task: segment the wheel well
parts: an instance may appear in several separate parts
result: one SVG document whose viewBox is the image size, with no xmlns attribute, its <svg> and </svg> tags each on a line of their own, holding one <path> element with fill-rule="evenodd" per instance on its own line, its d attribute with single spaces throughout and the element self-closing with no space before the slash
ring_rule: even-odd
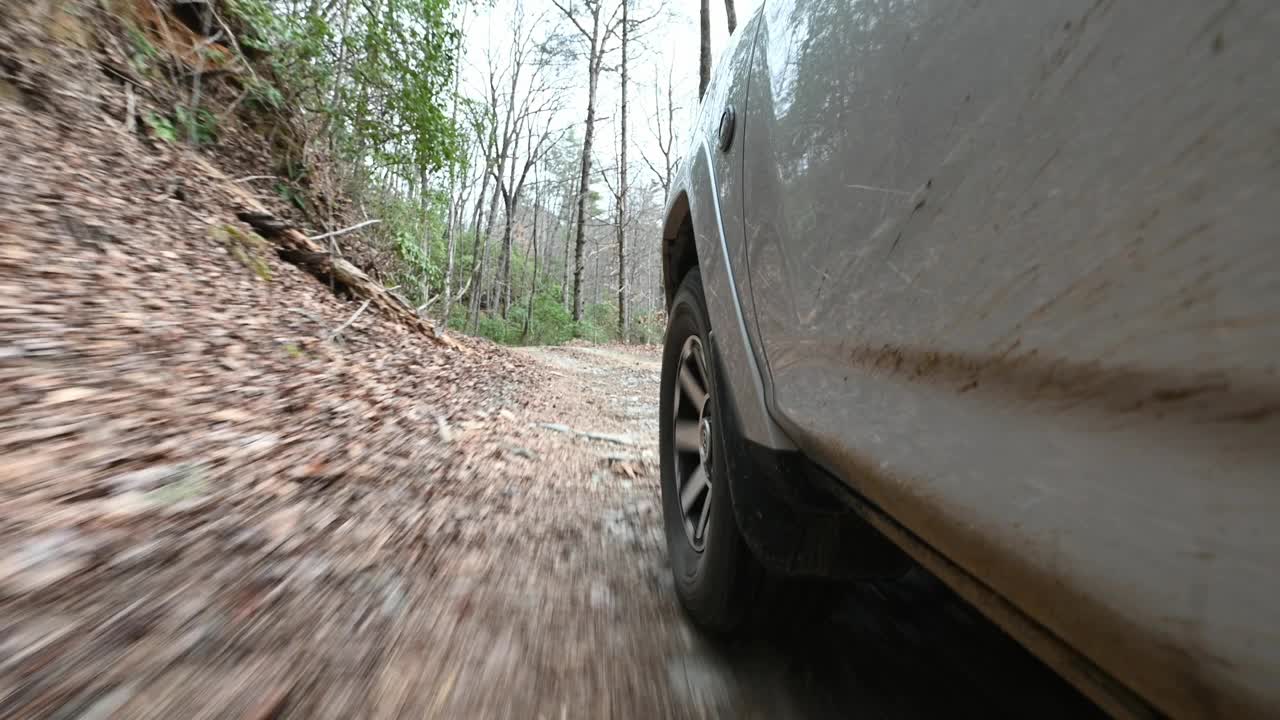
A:
<svg viewBox="0 0 1280 720">
<path fill-rule="evenodd" d="M 666 305 L 669 308 L 676 291 L 686 274 L 698 265 L 697 253 L 687 195 L 681 193 L 671 207 L 664 229 L 662 251 L 662 264 Z"/>
</svg>

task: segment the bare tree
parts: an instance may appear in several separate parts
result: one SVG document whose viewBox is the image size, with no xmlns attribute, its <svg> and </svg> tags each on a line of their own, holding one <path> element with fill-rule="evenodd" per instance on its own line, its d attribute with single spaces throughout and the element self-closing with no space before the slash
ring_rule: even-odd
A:
<svg viewBox="0 0 1280 720">
<path fill-rule="evenodd" d="M 497 301 L 503 274 L 501 265 L 505 262 L 509 270 L 509 246 L 518 193 L 514 191 L 517 180 L 515 159 L 526 123 L 534 116 L 549 109 L 545 83 L 540 71 L 543 65 L 535 64 L 532 76 L 523 86 L 521 82 L 527 64 L 537 49 L 536 34 L 542 18 L 537 19 L 526 29 L 522 2 L 518 3 L 512 15 L 510 31 L 515 42 L 504 64 L 500 67 L 491 47 L 486 54 L 486 104 L 475 114 L 484 122 L 473 122 L 478 134 L 483 132 L 487 174 L 495 181 L 477 266 L 474 259 L 473 287 L 470 306 L 470 321 L 474 332 L 478 331 L 482 300 L 486 297 L 491 305 Z M 488 262 L 488 250 L 500 198 L 505 211 L 503 254 L 496 269 L 487 296 L 482 290 Z M 527 162 L 519 177 L 521 185 L 529 166 Z"/>
<path fill-rule="evenodd" d="M 512 245 L 512 233 L 516 212 L 529 171 L 545 156 L 548 145 L 552 137 L 551 126 L 552 115 L 548 113 L 546 123 L 535 140 L 534 130 L 531 126 L 526 130 L 528 135 L 522 169 L 517 176 L 515 162 L 510 163 L 510 178 L 505 181 L 499 178 L 506 214 L 502 247 L 501 269 L 502 281 L 500 309 L 503 318 L 507 318 L 510 301 L 510 265 Z M 533 209 L 536 217 L 537 208 Z M 514 147 L 518 152 L 518 144 Z"/>
<path fill-rule="evenodd" d="M 681 109 L 674 104 L 673 67 L 669 64 L 665 92 L 665 106 L 660 94 L 660 88 L 655 67 L 654 98 L 654 110 L 653 123 L 650 129 L 660 156 L 660 161 L 651 160 L 641 148 L 642 159 L 654 175 L 663 192 L 663 206 L 668 202 L 673 177 L 676 140 L 675 121 L 676 111 Z"/>
<path fill-rule="evenodd" d="M 487 251 L 496 213 L 499 193 L 496 183 L 491 195 L 487 217 L 482 212 L 490 178 L 495 172 L 495 166 L 501 160 L 497 150 L 497 132 L 496 101 L 496 86 L 490 73 L 490 96 L 493 104 L 479 109 L 475 114 L 472 124 L 480 143 L 485 169 L 482 178 L 481 190 L 476 202 L 472 259 L 468 282 L 471 292 L 468 313 L 468 321 L 474 333 L 478 327 L 484 272 L 487 259 Z M 504 169 L 497 167 L 496 172 L 500 176 Z M 482 219 L 484 224 L 483 235 L 481 230 Z"/>
<path fill-rule="evenodd" d="M 530 282 L 527 310 L 521 339 L 527 339 L 531 332 L 538 278 L 538 241 L 539 215 L 541 207 L 542 186 L 538 179 L 539 175 L 537 166 L 535 166 L 533 218 L 533 223 L 531 241 L 531 252 L 534 264 Z"/>
<path fill-rule="evenodd" d="M 465 160 L 461 165 L 462 174 L 456 190 L 450 199 L 450 223 L 447 240 L 448 244 L 448 256 L 445 276 L 443 306 L 441 310 L 441 324 L 447 326 L 454 302 L 460 300 L 465 293 L 465 288 L 455 288 L 456 281 L 462 270 L 458 266 L 458 253 L 462 240 L 461 236 L 465 227 L 464 216 L 476 186 L 476 182 L 484 171 L 479 162 L 474 162 L 475 145 L 474 140 L 464 156 Z"/>
<path fill-rule="evenodd" d="M 711 59 L 711 48 L 709 0 L 700 0 L 700 43 L 699 66 L 699 100 L 703 98 L 710 81 Z"/>
<path fill-rule="evenodd" d="M 454 276 L 458 226 L 461 220 L 460 215 L 465 204 L 465 195 L 458 190 L 457 177 L 459 161 L 450 162 L 448 191 L 447 246 L 447 260 L 443 291 L 444 301 L 442 305 L 441 326 L 447 329 L 453 300 L 452 288 Z M 459 87 L 461 72 L 461 60 L 462 54 L 459 50 L 455 59 L 454 72 L 454 83 L 452 93 L 451 123 L 456 126 L 460 102 Z M 459 36 L 465 35 L 465 15 L 459 29 Z"/>
<path fill-rule="evenodd" d="M 621 58 L 620 73 L 620 93 L 621 97 L 620 126 L 621 131 L 618 172 L 619 184 L 617 195 L 617 242 L 618 276 L 617 292 L 619 337 L 624 344 L 628 341 L 627 332 L 629 321 L 626 297 L 627 278 L 626 271 L 626 245 L 625 241 L 627 181 L 627 123 L 628 71 L 627 60 L 629 31 L 628 14 L 629 0 L 622 0 Z"/>
<path fill-rule="evenodd" d="M 580 321 L 582 317 L 582 281 L 587 199 L 591 174 L 592 148 L 594 138 L 596 102 L 599 78 L 610 40 L 616 36 L 621 21 L 618 16 L 623 5 L 619 3 L 606 19 L 605 14 L 605 0 L 583 0 L 580 7 L 572 0 L 551 0 L 554 4 L 573 25 L 578 32 L 583 45 L 582 56 L 587 59 L 588 81 L 588 103 L 585 123 L 579 189 L 577 201 L 574 259 L 573 320 Z"/>
<path fill-rule="evenodd" d="M 737 24 L 736 10 L 734 0 L 725 0 L 726 15 L 729 34 L 731 35 L 735 32 Z"/>
<path fill-rule="evenodd" d="M 569 294 L 570 282 L 570 248 L 572 244 L 569 235 L 573 233 L 577 226 L 573 225 L 569 225 L 566 229 L 566 235 L 564 241 L 563 275 L 561 289 L 561 302 L 571 314 L 573 310 L 569 303 L 571 299 Z M 569 200 L 576 207 L 577 201 L 570 190 L 569 196 Z M 580 260 L 577 267 L 581 267 Z"/>
</svg>

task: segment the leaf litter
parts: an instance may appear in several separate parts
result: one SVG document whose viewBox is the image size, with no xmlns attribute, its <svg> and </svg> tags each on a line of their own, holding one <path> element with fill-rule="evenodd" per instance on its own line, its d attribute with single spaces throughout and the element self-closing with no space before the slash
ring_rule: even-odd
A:
<svg viewBox="0 0 1280 720">
<path fill-rule="evenodd" d="M 656 419 L 604 413 L 595 402 L 621 386 L 656 391 L 656 362 L 647 349 L 627 363 L 609 364 L 578 349 L 511 352 L 485 341 L 456 338 L 439 344 L 355 300 L 343 300 L 306 271 L 280 258 L 242 221 L 243 191 L 226 178 L 254 170 L 237 164 L 238 153 L 157 142 L 115 117 L 132 103 L 121 84 L 102 82 L 87 52 L 51 46 L 37 64 L 7 16 L 0 37 L 0 55 L 22 69 L 0 97 L 0 346 L 0 717 L 606 717 L 623 709 L 649 716 L 698 716 L 667 689 L 667 656 L 682 626 L 672 598 L 662 592 L 666 572 L 657 520 Z M 621 439 L 643 459 L 610 464 L 595 453 Z M 571 421 L 584 429 L 560 435 L 538 429 Z"/>
</svg>

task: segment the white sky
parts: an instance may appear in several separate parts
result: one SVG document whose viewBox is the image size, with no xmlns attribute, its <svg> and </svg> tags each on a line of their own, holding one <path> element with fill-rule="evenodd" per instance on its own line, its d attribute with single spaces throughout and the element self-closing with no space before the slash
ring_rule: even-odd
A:
<svg viewBox="0 0 1280 720">
<path fill-rule="evenodd" d="M 697 102 L 699 40 L 699 3 L 694 0 L 665 0 L 666 11 L 643 28 L 644 41 L 632 44 L 629 59 L 629 162 L 633 183 L 653 181 L 653 175 L 639 158 L 642 150 L 656 163 L 660 158 L 651 128 L 655 107 L 654 90 L 655 77 L 665 87 L 668 66 L 674 68 L 673 79 L 677 105 L 683 107 L 676 117 L 678 137 L 676 155 L 683 154 Z M 484 8 L 467 20 L 462 75 L 463 92 L 480 97 L 483 86 L 486 52 L 509 53 L 512 39 L 508 24 L 517 4 L 517 0 L 494 0 L 493 8 Z M 597 107 L 597 132 L 595 145 L 596 167 L 613 167 L 619 75 L 606 72 L 600 79 Z M 576 64 L 568 78 L 570 89 L 564 96 L 564 106 L 555 122 L 556 126 L 580 125 L 585 117 L 587 90 L 584 60 Z M 713 61 L 718 60 L 728 36 L 723 0 L 710 0 Z M 525 16 L 531 19 L 545 13 L 549 29 L 560 26 L 577 33 L 549 0 L 523 0 Z M 663 0 L 631 0 L 631 17 L 650 16 Z M 762 0 L 736 0 L 739 27 L 744 26 Z M 612 56 L 605 65 L 617 65 L 616 40 Z M 608 10 L 614 0 L 605 0 Z"/>
</svg>

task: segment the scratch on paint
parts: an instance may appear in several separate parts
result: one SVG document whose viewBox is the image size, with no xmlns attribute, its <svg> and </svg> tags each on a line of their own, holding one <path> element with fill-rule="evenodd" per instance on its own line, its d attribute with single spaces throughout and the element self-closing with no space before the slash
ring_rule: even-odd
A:
<svg viewBox="0 0 1280 720">
<path fill-rule="evenodd" d="M 857 184 L 849 184 L 845 186 L 851 189 L 855 189 L 871 191 L 897 195 L 908 196 L 912 194 L 911 192 L 897 189 L 872 186 Z"/>
</svg>

